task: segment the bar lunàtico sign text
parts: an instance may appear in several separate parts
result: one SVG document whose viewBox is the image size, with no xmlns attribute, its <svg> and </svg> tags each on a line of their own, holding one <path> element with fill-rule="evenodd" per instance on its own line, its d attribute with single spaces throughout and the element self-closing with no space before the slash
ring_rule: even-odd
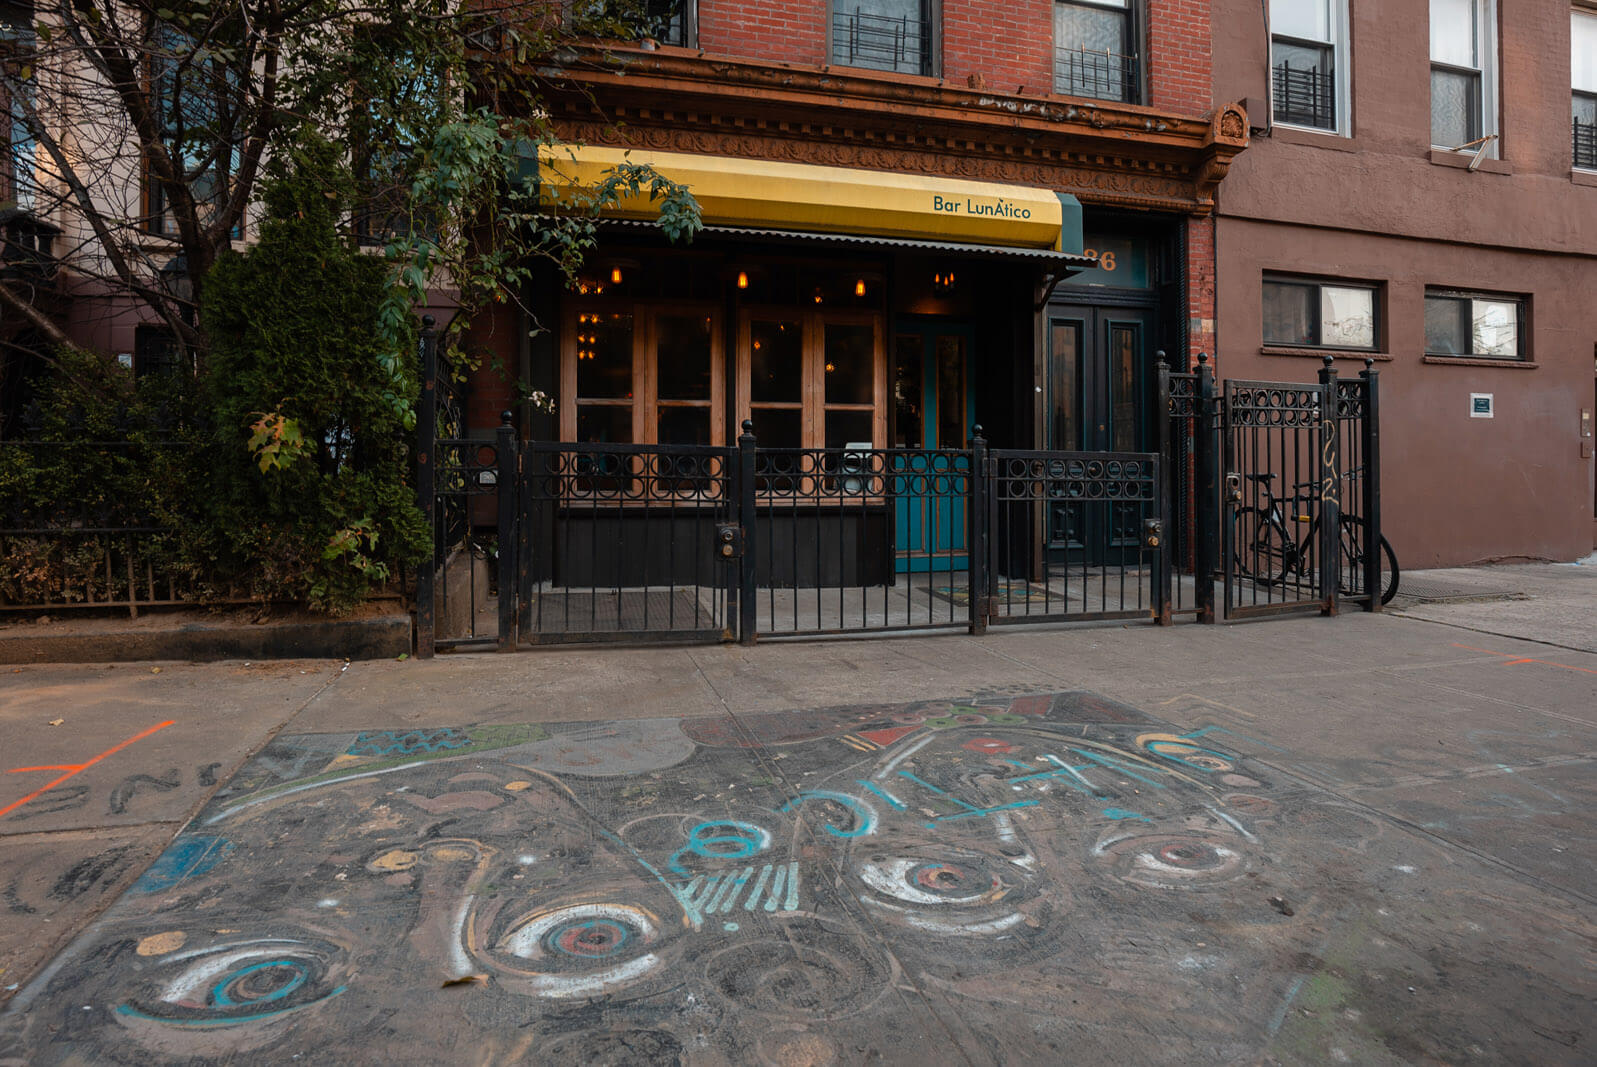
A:
<svg viewBox="0 0 1597 1067">
<path fill-rule="evenodd" d="M 995 201 L 966 197 L 962 200 L 933 193 L 932 198 L 933 210 L 938 212 L 963 214 L 971 216 L 981 216 L 1020 219 L 1024 220 L 1032 217 L 1031 209 L 999 198 Z"/>
</svg>

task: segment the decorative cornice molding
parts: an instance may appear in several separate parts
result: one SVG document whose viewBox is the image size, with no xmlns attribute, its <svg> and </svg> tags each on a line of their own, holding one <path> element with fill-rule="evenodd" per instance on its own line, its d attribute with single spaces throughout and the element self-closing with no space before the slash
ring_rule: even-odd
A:
<svg viewBox="0 0 1597 1067">
<path fill-rule="evenodd" d="M 1212 210 L 1214 190 L 1235 155 L 1247 146 L 1247 118 L 1235 104 L 1203 117 L 1180 116 L 1145 107 L 1034 96 L 1012 96 L 945 85 L 933 79 L 711 59 L 678 48 L 648 51 L 616 47 L 562 53 L 562 65 L 540 67 L 539 74 L 567 87 L 550 95 L 551 110 L 565 136 L 585 142 L 920 173 L 1049 187 L 1074 194 L 1087 203 L 1204 214 Z"/>
</svg>

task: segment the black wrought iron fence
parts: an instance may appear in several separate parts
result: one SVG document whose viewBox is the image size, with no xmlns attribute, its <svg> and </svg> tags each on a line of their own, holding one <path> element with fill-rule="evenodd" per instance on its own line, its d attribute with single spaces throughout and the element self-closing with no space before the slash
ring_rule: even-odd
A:
<svg viewBox="0 0 1597 1067">
<path fill-rule="evenodd" d="M 1379 496 L 1378 393 L 1372 364 L 1358 380 L 1340 381 L 1329 365 L 1313 383 L 1227 382 L 1220 397 L 1205 355 L 1192 373 L 1159 368 L 1162 433 L 1158 453 L 1098 453 L 989 449 L 978 427 L 968 449 L 761 448 L 748 422 L 735 447 L 517 442 L 507 416 L 494 441 L 448 439 L 422 449 L 437 558 L 418 583 L 420 651 L 453 646 L 607 640 L 721 640 L 966 628 L 977 633 L 992 625 L 1138 618 L 1166 624 L 1180 613 L 1215 622 L 1220 579 L 1227 619 L 1338 607 L 1338 596 L 1380 604 L 1362 591 L 1379 587 Z"/>
<path fill-rule="evenodd" d="M 523 644 L 618 638 L 638 640 L 719 640 L 733 637 L 732 592 L 738 575 L 736 541 L 721 541 L 733 503 L 733 449 L 696 446 L 648 446 L 530 442 L 520 445 L 519 501 L 515 512 L 515 627 Z"/>
<path fill-rule="evenodd" d="M 751 490 L 743 499 L 744 517 L 755 550 L 749 623 L 759 635 L 808 635 L 912 629 L 967 628 L 971 625 L 970 528 L 972 517 L 973 453 L 968 450 L 864 449 L 766 449 L 753 447 Z"/>
<path fill-rule="evenodd" d="M 992 450 L 987 479 L 989 557 L 985 613 L 990 623 L 1152 618 L 1168 621 L 1169 573 L 1163 531 L 1168 524 L 1159 455 L 1155 454 Z"/>
<path fill-rule="evenodd" d="M 1236 618 L 1313 608 L 1334 611 L 1334 582 L 1329 597 L 1320 579 L 1322 559 L 1333 558 L 1336 548 L 1324 529 L 1337 523 L 1334 505 L 1328 514 L 1325 505 L 1326 479 L 1338 471 L 1336 421 L 1328 411 L 1328 390 L 1322 385 L 1232 380 L 1225 383 L 1225 429 L 1223 434 L 1226 511 L 1222 523 L 1227 618 Z"/>
<path fill-rule="evenodd" d="M 1170 521 L 1166 533 L 1172 571 L 1171 612 L 1176 615 L 1194 615 L 1203 621 L 1213 621 L 1215 600 L 1213 578 L 1216 557 L 1213 516 L 1218 513 L 1214 468 L 1216 452 L 1214 379 L 1205 354 L 1200 352 L 1196 371 L 1171 372 L 1162 351 L 1158 353 L 1160 407 L 1163 412 L 1160 443 L 1162 464 L 1168 488 Z"/>
<path fill-rule="evenodd" d="M 123 486 L 163 483 L 162 469 L 187 460 L 190 446 L 181 441 L 125 440 L 97 441 L 0 440 L 0 612 L 124 607 L 134 617 L 140 608 L 181 603 L 193 596 L 194 570 L 181 557 L 172 517 L 161 514 L 158 504 L 120 491 Z"/>
</svg>

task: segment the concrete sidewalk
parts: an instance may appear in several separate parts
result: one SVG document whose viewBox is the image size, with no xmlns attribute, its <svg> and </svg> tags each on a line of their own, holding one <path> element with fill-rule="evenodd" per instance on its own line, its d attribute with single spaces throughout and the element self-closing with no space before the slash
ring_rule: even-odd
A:
<svg viewBox="0 0 1597 1067">
<path fill-rule="evenodd" d="M 578 649 L 398 662 L 25 667 L 0 677 L 0 923 L 0 1063 L 230 1059 L 247 1062 L 510 1062 L 562 1052 L 597 1062 L 1023 1062 L 1043 1060 L 1213 1062 L 1591 1061 L 1597 985 L 1596 897 L 1597 567 L 1539 566 L 1405 576 L 1405 587 L 1442 591 L 1386 614 L 1206 627 L 1075 629 L 733 648 Z M 537 901 L 582 900 L 566 928 L 510 924 L 501 893 L 535 885 Z M 609 960 L 606 979 L 553 979 L 528 959 Z M 806 895 L 790 910 L 774 885 L 751 889 L 765 868 L 789 870 Z M 485 946 L 447 934 L 457 913 L 499 939 Z M 909 907 L 976 908 L 964 925 L 909 914 Z M 649 908 L 626 897 L 637 869 L 656 871 Z M 884 898 L 884 880 L 908 872 L 930 881 Z M 891 786 L 920 790 L 927 826 L 902 822 L 915 803 Z M 277 950 L 296 937 L 322 962 L 295 962 Z M 643 974 L 644 957 L 670 961 L 675 984 Z M 204 974 L 153 985 L 178 960 Z M 936 864 L 895 868 L 894 847 Z M 440 989 L 455 968 L 484 978 Z M 507 874 L 499 866 L 523 852 L 537 861 Z M 233 965 L 240 984 L 202 988 Z M 345 996 L 306 999 L 318 980 Z M 272 1011 L 240 1016 L 247 993 Z M 248 933 L 275 948 L 230 948 Z M 649 950 L 614 964 L 623 943 Z"/>
</svg>

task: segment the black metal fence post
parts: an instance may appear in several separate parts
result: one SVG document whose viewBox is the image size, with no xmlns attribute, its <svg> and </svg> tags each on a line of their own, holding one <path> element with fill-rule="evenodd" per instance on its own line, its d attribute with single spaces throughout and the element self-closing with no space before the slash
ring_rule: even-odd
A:
<svg viewBox="0 0 1597 1067">
<path fill-rule="evenodd" d="M 738 632 L 740 644 L 753 645 L 757 638 L 758 610 L 756 593 L 758 541 L 757 535 L 755 470 L 756 442 L 752 420 L 744 420 L 741 426 L 742 432 L 738 439 L 739 461 L 736 488 L 738 496 L 735 520 L 742 533 L 742 550 L 738 599 Z"/>
<path fill-rule="evenodd" d="M 1173 563 L 1172 556 L 1173 530 L 1171 501 L 1175 479 L 1179 476 L 1175 471 L 1174 425 L 1171 411 L 1169 366 L 1163 349 L 1157 351 L 1157 393 L 1156 414 L 1160 459 L 1160 476 L 1157 482 L 1159 533 L 1154 589 L 1156 605 L 1156 620 L 1159 625 L 1171 625 L 1173 593 L 1172 582 Z"/>
<path fill-rule="evenodd" d="M 1360 563 L 1364 572 L 1364 587 L 1369 593 L 1367 611 L 1381 612 L 1385 581 L 1380 570 L 1382 559 L 1381 549 L 1380 478 L 1378 376 L 1373 359 L 1365 359 L 1366 367 L 1362 374 L 1366 384 L 1362 448 L 1364 462 L 1363 495 L 1363 512 L 1365 519 L 1364 558 Z"/>
<path fill-rule="evenodd" d="M 518 643 L 517 578 L 517 488 L 519 468 L 512 411 L 506 409 L 501 416 L 501 424 L 496 431 L 497 563 L 498 609 L 498 650 L 513 651 Z"/>
<path fill-rule="evenodd" d="M 532 634 L 534 538 L 542 535 L 539 527 L 542 517 L 541 513 L 534 509 L 535 491 L 528 489 L 525 483 L 533 471 L 528 469 L 536 460 L 520 442 L 515 445 L 518 456 L 516 486 L 516 561 L 517 583 L 516 589 L 518 638 L 524 634 Z"/>
<path fill-rule="evenodd" d="M 989 452 L 980 424 L 973 426 L 970 444 L 972 451 L 967 510 L 967 573 L 969 585 L 969 632 L 974 635 L 984 634 L 987 630 L 989 610 L 988 541 L 991 531 L 990 514 Z"/>
<path fill-rule="evenodd" d="M 423 316 L 419 348 L 421 371 L 421 390 L 417 408 L 417 486 L 418 502 L 423 512 L 428 546 L 426 557 L 418 564 L 416 588 L 416 656 L 430 659 L 435 653 L 436 627 L 435 602 L 435 578 L 440 561 L 437 557 L 438 544 L 435 491 L 436 456 L 437 336 L 432 315 Z"/>
<path fill-rule="evenodd" d="M 1334 357 L 1326 354 L 1319 374 L 1320 392 L 1320 430 L 1318 478 L 1320 484 L 1319 505 L 1320 543 L 1316 548 L 1320 557 L 1319 577 L 1320 583 L 1319 593 L 1323 615 L 1335 616 L 1339 611 L 1338 598 L 1342 562 L 1340 558 L 1340 503 L 1341 481 L 1338 414 L 1337 373 L 1334 367 Z"/>
<path fill-rule="evenodd" d="M 1219 550 L 1223 510 L 1220 505 L 1219 478 L 1220 414 L 1217 407 L 1214 377 L 1205 352 L 1198 354 L 1197 405 L 1194 438 L 1196 469 L 1195 515 L 1196 537 L 1194 569 L 1195 601 L 1199 623 L 1213 623 L 1217 621 L 1214 592 L 1214 575 L 1219 566 Z"/>
</svg>

